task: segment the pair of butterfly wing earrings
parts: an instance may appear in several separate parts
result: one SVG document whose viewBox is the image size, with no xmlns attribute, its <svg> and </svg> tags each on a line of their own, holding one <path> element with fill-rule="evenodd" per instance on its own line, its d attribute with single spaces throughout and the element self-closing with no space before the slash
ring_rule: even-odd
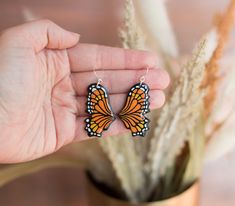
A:
<svg viewBox="0 0 235 206">
<path fill-rule="evenodd" d="M 88 88 L 87 110 L 86 110 L 89 115 L 89 117 L 85 119 L 85 129 L 90 137 L 94 136 L 101 137 L 104 130 L 107 130 L 113 121 L 118 117 L 124 124 L 126 128 L 131 130 L 132 136 L 144 136 L 149 129 L 149 124 L 150 120 L 144 115 L 150 111 L 149 106 L 149 89 L 148 85 L 144 83 L 145 77 L 148 72 L 148 68 L 147 68 L 145 76 L 142 76 L 139 83 L 135 84 L 130 90 L 127 96 L 125 104 L 122 110 L 118 114 L 114 114 L 111 107 L 108 92 L 106 88 L 101 85 L 102 80 L 98 78 L 97 74 L 94 72 L 98 79 L 98 83 L 91 84 Z"/>
</svg>

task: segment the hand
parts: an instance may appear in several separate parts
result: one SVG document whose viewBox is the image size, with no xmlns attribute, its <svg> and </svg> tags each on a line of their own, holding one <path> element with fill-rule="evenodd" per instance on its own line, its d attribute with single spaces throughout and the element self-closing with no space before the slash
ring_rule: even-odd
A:
<svg viewBox="0 0 235 206">
<path fill-rule="evenodd" d="M 64 30 L 52 22 L 47 20 L 40 20 L 15 27 L 2 32 L 0 39 L 0 132 L 1 130 L 0 159 L 0 163 L 12 163 L 26 161 L 41 157 L 57 150 L 63 146 L 74 141 L 78 141 L 90 138 L 86 134 L 84 127 L 85 109 L 87 90 L 88 85 L 97 81 L 92 69 L 103 70 L 96 73 L 103 76 L 103 85 L 108 88 L 113 108 L 117 110 L 123 106 L 128 91 L 131 86 L 139 81 L 139 77 L 144 74 L 146 66 L 152 67 L 156 64 L 154 54 L 147 52 L 121 49 L 89 44 L 78 44 L 80 35 Z M 150 87 L 151 105 L 152 109 L 162 106 L 164 102 L 164 94 L 161 90 L 167 87 L 169 80 L 167 73 L 163 70 L 157 69 L 151 69 L 147 77 L 146 82 Z M 109 130 L 105 132 L 105 135 L 110 135 L 117 134 L 123 130 L 127 131 L 121 123 L 113 123 Z"/>
</svg>

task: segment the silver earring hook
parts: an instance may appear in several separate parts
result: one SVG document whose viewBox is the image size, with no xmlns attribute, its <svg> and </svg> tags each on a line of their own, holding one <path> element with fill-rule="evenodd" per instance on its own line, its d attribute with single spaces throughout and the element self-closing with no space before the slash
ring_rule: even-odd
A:
<svg viewBox="0 0 235 206">
<path fill-rule="evenodd" d="M 97 82 L 97 86 L 100 85 L 103 81 L 103 80 L 99 78 Z"/>
<path fill-rule="evenodd" d="M 147 76 L 149 71 L 149 66 L 148 68 L 147 66 L 146 71 L 144 75 L 140 77 L 140 84 L 141 84 L 145 81 L 146 77 Z"/>
<path fill-rule="evenodd" d="M 95 68 L 93 68 L 94 75 L 96 76 L 97 80 L 97 86 L 101 84 L 103 81 L 98 75 Z"/>
</svg>

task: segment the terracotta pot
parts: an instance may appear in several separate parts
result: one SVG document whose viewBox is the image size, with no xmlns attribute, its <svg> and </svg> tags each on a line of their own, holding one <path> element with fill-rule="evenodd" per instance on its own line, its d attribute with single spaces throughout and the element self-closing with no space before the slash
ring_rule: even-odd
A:
<svg viewBox="0 0 235 206">
<path fill-rule="evenodd" d="M 114 198 L 110 196 L 109 196 L 96 187 L 92 181 L 88 178 L 87 179 L 87 187 L 89 196 L 89 200 L 90 206 L 198 206 L 199 204 L 199 182 L 194 183 L 192 186 L 182 193 L 174 197 L 161 201 L 152 202 L 146 203 L 134 204 L 129 202 Z"/>
</svg>

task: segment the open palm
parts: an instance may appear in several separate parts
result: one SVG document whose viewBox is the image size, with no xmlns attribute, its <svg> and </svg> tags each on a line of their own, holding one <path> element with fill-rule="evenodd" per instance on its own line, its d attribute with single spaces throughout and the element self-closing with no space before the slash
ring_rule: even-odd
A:
<svg viewBox="0 0 235 206">
<path fill-rule="evenodd" d="M 117 111 L 121 108 L 124 103 L 126 93 L 132 85 L 138 82 L 140 77 L 145 73 L 144 69 L 148 66 L 152 68 L 147 76 L 146 83 L 150 86 L 151 106 L 153 108 L 160 107 L 164 102 L 164 95 L 162 91 L 169 83 L 168 75 L 162 70 L 153 68 L 155 65 L 155 58 L 153 54 L 147 52 L 128 50 L 88 44 L 78 44 L 79 39 L 79 35 L 64 30 L 48 20 L 39 20 L 41 21 L 32 22 L 6 30 L 0 37 L 0 126 L 1 133 L 0 156 L 0 162 L 5 163 L 26 161 L 40 157 L 58 150 L 62 146 L 74 141 L 77 141 L 89 138 L 86 134 L 84 128 L 84 119 L 86 115 L 85 109 L 87 90 L 88 85 L 97 81 L 92 69 L 96 68 L 98 74 L 104 81 L 103 85 L 107 87 L 109 91 L 112 107 Z M 104 135 L 110 135 L 117 134 L 126 129 L 117 121 L 112 126 Z"/>
</svg>

